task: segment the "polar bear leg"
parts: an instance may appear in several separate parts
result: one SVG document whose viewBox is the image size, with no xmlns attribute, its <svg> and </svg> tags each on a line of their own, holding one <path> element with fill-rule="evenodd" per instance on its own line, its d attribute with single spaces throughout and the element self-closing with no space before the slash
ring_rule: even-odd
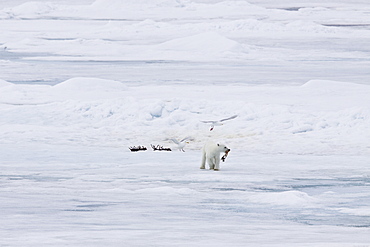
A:
<svg viewBox="0 0 370 247">
<path fill-rule="evenodd" d="M 219 170 L 220 160 L 219 156 L 217 159 L 215 156 L 214 161 L 215 159 L 215 165 L 214 170 Z"/>
<path fill-rule="evenodd" d="M 215 165 L 214 160 L 214 158 L 213 157 L 209 157 L 207 158 L 207 162 L 209 165 L 209 169 L 212 170 L 213 170 Z"/>
<path fill-rule="evenodd" d="M 203 152 L 201 165 L 200 168 L 201 169 L 205 169 L 206 158 L 206 154 L 207 153 Z"/>
</svg>

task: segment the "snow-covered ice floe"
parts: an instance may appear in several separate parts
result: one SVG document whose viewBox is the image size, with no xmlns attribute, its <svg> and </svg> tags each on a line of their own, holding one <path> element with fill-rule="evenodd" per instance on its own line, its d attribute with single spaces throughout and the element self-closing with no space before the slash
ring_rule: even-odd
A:
<svg viewBox="0 0 370 247">
<path fill-rule="evenodd" d="M 369 242 L 369 175 L 368 156 L 276 155 L 271 154 L 257 155 L 244 151 L 232 151 L 219 172 L 199 169 L 200 159 L 198 151 L 176 152 L 146 152 L 130 153 L 121 148 L 31 144 L 1 144 L 1 216 L 2 220 L 0 244 L 6 246 L 19 246 L 50 245 L 54 246 L 79 245 L 100 246 L 105 245 L 152 246 L 223 246 L 227 245 L 240 246 L 360 246 L 366 246 Z"/>
<path fill-rule="evenodd" d="M 13 84 L 2 81 L 0 89 L 1 115 L 2 113 L 0 136 L 3 143 L 16 143 L 21 140 L 26 142 L 56 144 L 127 147 L 131 145 L 147 145 L 151 144 L 172 145 L 171 138 L 183 139 L 188 136 L 192 137 L 192 144 L 186 147 L 191 150 L 198 150 L 209 139 L 224 141 L 234 150 L 247 150 L 252 153 L 324 154 L 368 155 L 370 151 L 370 108 L 370 86 L 350 83 L 316 80 L 310 81 L 302 86 L 259 86 L 237 85 L 220 86 L 196 85 L 154 85 L 128 86 L 118 81 L 89 78 L 74 78 L 53 86 Z M 210 134 L 208 130 L 209 126 L 201 121 L 217 118 L 221 119 L 233 115 L 239 116 L 214 129 Z"/>
<path fill-rule="evenodd" d="M 1 183 L 3 225 L 0 230 L 5 237 L 0 240 L 5 246 L 35 244 L 62 246 L 66 244 L 97 246 L 104 244 L 116 245 L 123 242 L 131 246 L 142 246 L 148 244 L 167 246 L 207 245 L 224 246 L 232 242 L 234 246 L 280 245 L 293 246 L 303 243 L 310 246 L 369 244 L 369 216 L 366 212 L 370 198 L 369 183 L 369 100 L 370 86 L 332 81 L 311 81 L 302 86 L 287 86 L 283 87 L 235 85 L 228 86 L 226 95 L 224 86 L 169 85 L 165 86 L 128 86 L 116 81 L 88 78 L 74 78 L 54 86 L 40 85 L 19 85 L 1 81 L 0 93 Z M 200 148 L 207 139 L 224 140 L 232 150 L 219 172 L 199 170 L 201 158 Z M 154 152 L 150 150 L 131 154 L 127 147 L 155 143 L 167 146 L 173 145 L 169 138 L 182 138 L 192 137 L 184 152 Z M 235 114 L 239 116 L 209 132 L 209 126 L 200 121 L 215 116 L 223 117 Z"/>
<path fill-rule="evenodd" d="M 2 30 L 0 44 L 0 64 L 3 68 L 1 79 L 17 82 L 42 82 L 54 84 L 79 76 L 89 76 L 115 80 L 155 82 L 181 81 L 187 83 L 213 83 L 217 82 L 228 83 L 232 81 L 242 83 L 301 84 L 314 78 L 341 81 L 349 81 L 364 84 L 368 83 L 368 69 L 370 65 L 368 50 L 370 37 L 369 6 L 361 0 L 351 3 L 330 0 L 323 3 L 300 1 L 291 2 L 287 1 L 211 1 L 196 0 L 192 1 L 159 0 L 147 1 L 93 1 L 67 5 L 64 1 L 53 1 L 29 2 L 18 0 L 25 3 L 0 9 L 0 29 Z M 21 66 L 22 73 L 16 72 Z M 17 78 L 11 76 L 17 73 Z"/>
<path fill-rule="evenodd" d="M 293 246 L 370 246 L 370 165 L 370 155 L 369 6 L 366 1 L 280 1 L 156 0 L 119 0 L 37 1 L 0 1 L 0 218 L 0 246 Z M 232 150 L 218 172 L 199 169 L 201 161 L 201 146 L 210 139 L 227 145 Z M 230 119 L 210 132 L 207 120 Z M 152 151 L 150 144 L 170 148 L 171 152 Z M 189 141 L 183 151 L 173 140 Z M 130 152 L 129 147 L 149 147 L 146 151 Z"/>
</svg>

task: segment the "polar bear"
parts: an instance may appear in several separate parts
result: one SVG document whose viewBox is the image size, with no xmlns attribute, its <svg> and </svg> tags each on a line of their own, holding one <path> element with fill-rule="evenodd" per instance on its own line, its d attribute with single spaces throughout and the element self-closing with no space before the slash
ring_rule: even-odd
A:
<svg viewBox="0 0 370 247">
<path fill-rule="evenodd" d="M 220 154 L 224 152 L 226 153 L 230 151 L 229 147 L 228 149 L 224 144 L 218 144 L 211 142 L 207 142 L 204 146 L 202 150 L 202 161 L 200 169 L 205 169 L 205 166 L 206 160 L 208 164 L 210 169 L 213 170 L 217 171 L 219 170 L 220 158 Z"/>
</svg>

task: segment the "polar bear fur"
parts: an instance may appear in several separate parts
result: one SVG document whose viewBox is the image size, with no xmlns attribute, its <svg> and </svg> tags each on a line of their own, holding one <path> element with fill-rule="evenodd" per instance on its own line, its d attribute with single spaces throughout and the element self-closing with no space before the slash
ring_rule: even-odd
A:
<svg viewBox="0 0 370 247">
<path fill-rule="evenodd" d="M 205 169 L 205 165 L 207 161 L 209 168 L 209 169 L 217 171 L 219 170 L 220 162 L 220 154 L 223 153 L 228 152 L 231 150 L 228 148 L 223 144 L 218 144 L 211 142 L 207 142 L 204 146 L 202 150 L 202 161 L 200 169 Z"/>
</svg>

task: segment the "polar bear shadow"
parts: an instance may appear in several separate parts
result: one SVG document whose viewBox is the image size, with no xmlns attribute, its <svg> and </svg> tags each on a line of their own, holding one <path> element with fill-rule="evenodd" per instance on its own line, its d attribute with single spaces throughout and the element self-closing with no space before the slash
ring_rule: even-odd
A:
<svg viewBox="0 0 370 247">
<path fill-rule="evenodd" d="M 205 169 L 205 166 L 207 162 L 210 170 L 213 170 L 218 171 L 220 168 L 220 157 L 221 153 L 227 153 L 231 150 L 223 144 L 220 144 L 211 142 L 207 142 L 204 146 L 202 150 L 202 161 L 200 169 Z"/>
</svg>

